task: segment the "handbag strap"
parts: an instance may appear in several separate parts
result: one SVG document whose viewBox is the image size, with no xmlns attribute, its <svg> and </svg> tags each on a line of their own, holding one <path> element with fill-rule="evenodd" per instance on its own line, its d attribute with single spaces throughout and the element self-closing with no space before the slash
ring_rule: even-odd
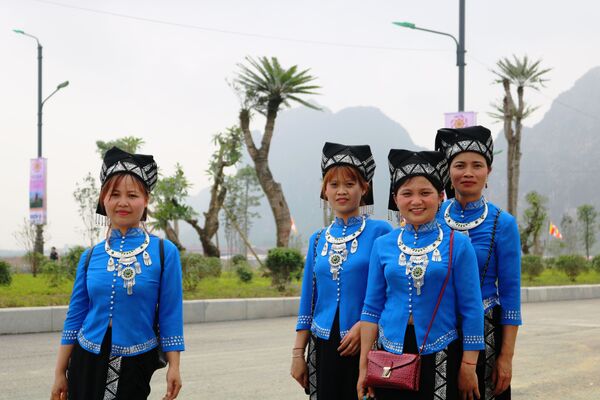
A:
<svg viewBox="0 0 600 400">
<path fill-rule="evenodd" d="M 320 237 L 325 228 L 322 228 L 317 234 L 314 241 L 313 248 L 313 263 L 312 286 L 311 309 L 311 316 L 315 315 L 314 314 L 315 299 L 316 287 L 316 275 L 315 270 L 317 254 L 317 248 Z"/>
<path fill-rule="evenodd" d="M 496 233 L 498 220 L 502 210 L 498 208 L 494 221 L 492 231 L 491 239 L 486 262 L 484 268 L 483 273 L 480 279 L 480 286 L 483 287 L 484 279 L 487 273 L 495 241 L 495 237 Z"/>
<path fill-rule="evenodd" d="M 454 234 L 454 230 L 451 230 L 450 238 L 449 251 L 449 256 L 448 267 L 446 277 L 437 300 L 435 308 L 424 338 L 423 343 L 419 350 L 419 356 L 425 347 L 426 342 L 440 304 L 451 273 L 452 259 L 453 250 Z"/>
<path fill-rule="evenodd" d="M 155 312 L 155 320 L 154 324 L 158 327 L 159 312 L 160 296 L 162 283 L 162 279 L 164 268 L 164 239 L 160 238 L 159 241 L 159 248 L 160 266 L 161 268 L 160 273 L 157 302 Z"/>
</svg>

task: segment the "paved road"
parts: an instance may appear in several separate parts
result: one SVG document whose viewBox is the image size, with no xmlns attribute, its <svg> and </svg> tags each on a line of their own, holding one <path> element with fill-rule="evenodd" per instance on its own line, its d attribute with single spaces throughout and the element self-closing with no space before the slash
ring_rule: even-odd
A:
<svg viewBox="0 0 600 400">
<path fill-rule="evenodd" d="M 300 389 L 289 377 L 290 350 L 293 343 L 295 319 L 291 318 L 186 325 L 185 330 L 187 350 L 182 357 L 184 387 L 179 398 L 185 399 L 282 400 L 306 400 Z M 524 304 L 523 311 L 525 324 L 519 335 L 514 370 L 513 399 L 600 400 L 600 299 L 593 300 Z M 23 400 L 47 399 L 51 382 L 56 349 L 59 338 L 59 333 L 0 336 L 0 399 Z M 164 379 L 165 370 L 156 373 L 152 382 L 153 392 L 149 399 L 160 399 L 165 390 Z"/>
</svg>

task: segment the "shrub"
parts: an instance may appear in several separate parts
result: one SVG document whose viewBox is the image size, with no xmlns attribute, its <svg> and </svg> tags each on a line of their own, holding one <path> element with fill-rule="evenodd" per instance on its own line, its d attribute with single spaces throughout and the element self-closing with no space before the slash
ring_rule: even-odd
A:
<svg viewBox="0 0 600 400">
<path fill-rule="evenodd" d="M 591 264 L 594 269 L 595 270 L 600 273 L 600 255 L 597 255 L 592 259 Z"/>
<path fill-rule="evenodd" d="M 545 268 L 549 269 L 553 269 L 556 268 L 557 257 L 549 257 L 542 260 L 545 266 Z"/>
<path fill-rule="evenodd" d="M 221 275 L 222 267 L 220 259 L 212 257 L 205 257 L 199 254 L 185 252 L 181 255 L 183 282 L 183 286 L 185 290 L 195 290 L 198 285 L 200 280 L 207 277 L 218 277 Z"/>
<path fill-rule="evenodd" d="M 527 276 L 528 280 L 530 281 L 539 276 L 543 272 L 545 267 L 541 257 L 536 255 L 523 255 L 521 262 L 521 269 L 523 274 Z"/>
<path fill-rule="evenodd" d="M 81 246 L 75 246 L 70 248 L 69 248 L 67 252 L 60 258 L 59 262 L 63 267 L 66 272 L 67 276 L 73 279 L 75 278 L 77 267 L 80 260 L 81 256 L 86 249 Z"/>
<path fill-rule="evenodd" d="M 587 270 L 587 263 L 586 259 L 582 256 L 578 255 L 563 255 L 558 257 L 556 264 L 557 268 L 565 273 L 569 278 L 574 283 L 578 275 Z"/>
<path fill-rule="evenodd" d="M 253 272 L 251 268 L 249 267 L 247 263 L 238 263 L 235 271 L 240 281 L 246 283 L 250 282 L 253 278 Z"/>
<path fill-rule="evenodd" d="M 8 286 L 11 284 L 12 280 L 11 265 L 8 263 L 4 261 L 0 260 L 0 285 Z"/>
<path fill-rule="evenodd" d="M 247 259 L 245 255 L 239 254 L 235 254 L 231 259 L 232 264 L 234 265 L 238 265 L 238 264 L 247 262 Z"/>
<path fill-rule="evenodd" d="M 70 278 L 67 270 L 61 263 L 50 260 L 46 260 L 41 266 L 41 272 L 44 277 L 47 281 L 50 287 L 56 287 L 60 286 L 63 282 Z"/>
<path fill-rule="evenodd" d="M 285 248 L 274 248 L 269 250 L 266 262 L 266 267 L 270 272 L 272 281 L 272 285 L 276 287 L 281 292 L 285 291 L 287 284 L 291 283 L 292 274 L 303 268 L 303 257 L 297 249 Z"/>
</svg>

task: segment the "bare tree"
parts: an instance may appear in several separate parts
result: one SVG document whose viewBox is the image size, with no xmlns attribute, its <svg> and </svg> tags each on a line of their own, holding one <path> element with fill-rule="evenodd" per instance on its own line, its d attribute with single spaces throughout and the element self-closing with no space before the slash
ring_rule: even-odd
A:
<svg viewBox="0 0 600 400">
<path fill-rule="evenodd" d="M 33 276 L 37 277 L 39 259 L 43 257 L 40 253 L 36 253 L 35 250 L 37 231 L 37 225 L 33 224 L 29 219 L 25 218 L 17 231 L 13 232 L 13 236 L 21 248 L 25 250 L 26 254 L 25 256 L 31 267 Z"/>
<path fill-rule="evenodd" d="M 526 87 L 539 90 L 547 80 L 543 77 L 552 69 L 544 69 L 540 68 L 541 60 L 531 62 L 527 56 L 520 58 L 513 55 L 513 60 L 502 58 L 497 63 L 497 70 L 492 71 L 498 78 L 495 82 L 501 84 L 504 90 L 504 97 L 501 105 L 493 105 L 497 111 L 489 114 L 494 117 L 504 121 L 504 134 L 508 144 L 507 159 L 507 177 L 508 181 L 507 202 L 507 211 L 516 217 L 517 213 L 518 189 L 520 173 L 522 121 L 533 113 L 538 108 L 527 105 L 524 99 L 524 91 Z M 511 85 L 516 87 L 517 100 L 515 104 L 511 90 Z"/>
<path fill-rule="evenodd" d="M 83 179 L 81 183 L 76 183 L 76 189 L 73 193 L 73 196 L 78 206 L 78 212 L 84 225 L 83 234 L 89 241 L 90 246 L 93 247 L 99 238 L 100 228 L 96 221 L 96 212 L 100 191 L 93 176 L 89 172 Z"/>
</svg>

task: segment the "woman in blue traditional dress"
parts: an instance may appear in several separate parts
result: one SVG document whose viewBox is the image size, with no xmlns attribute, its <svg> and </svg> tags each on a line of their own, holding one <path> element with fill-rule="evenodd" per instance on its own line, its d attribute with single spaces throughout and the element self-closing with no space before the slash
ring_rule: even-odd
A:
<svg viewBox="0 0 600 400">
<path fill-rule="evenodd" d="M 485 349 L 479 356 L 477 371 L 482 392 L 482 400 L 507 400 L 511 398 L 510 385 L 512 377 L 512 365 L 518 328 L 522 324 L 520 297 L 521 272 L 520 263 L 521 251 L 518 227 L 514 217 L 485 199 L 483 192 L 492 169 L 493 156 L 493 141 L 489 130 L 481 125 L 458 129 L 440 129 L 436 135 L 435 148 L 445 154 L 449 164 L 450 182 L 446 191 L 449 198 L 443 205 L 438 216 L 439 221 L 469 237 L 477 255 L 485 318 Z"/>
<path fill-rule="evenodd" d="M 346 400 L 355 398 L 360 346 L 360 328 L 359 321 L 366 289 L 370 254 L 374 239 L 392 230 L 388 222 L 368 218 L 373 206 L 373 190 L 372 181 L 375 169 L 375 163 L 369 145 L 352 146 L 327 142 L 324 146 L 321 165 L 323 177 L 321 199 L 327 202 L 335 214 L 335 220 L 327 227 L 320 229 L 311 236 L 308 246 L 296 332 L 296 338 L 292 353 L 291 374 L 305 390 L 312 400 Z M 305 350 L 310 340 L 308 359 L 305 361 Z"/>
</svg>

